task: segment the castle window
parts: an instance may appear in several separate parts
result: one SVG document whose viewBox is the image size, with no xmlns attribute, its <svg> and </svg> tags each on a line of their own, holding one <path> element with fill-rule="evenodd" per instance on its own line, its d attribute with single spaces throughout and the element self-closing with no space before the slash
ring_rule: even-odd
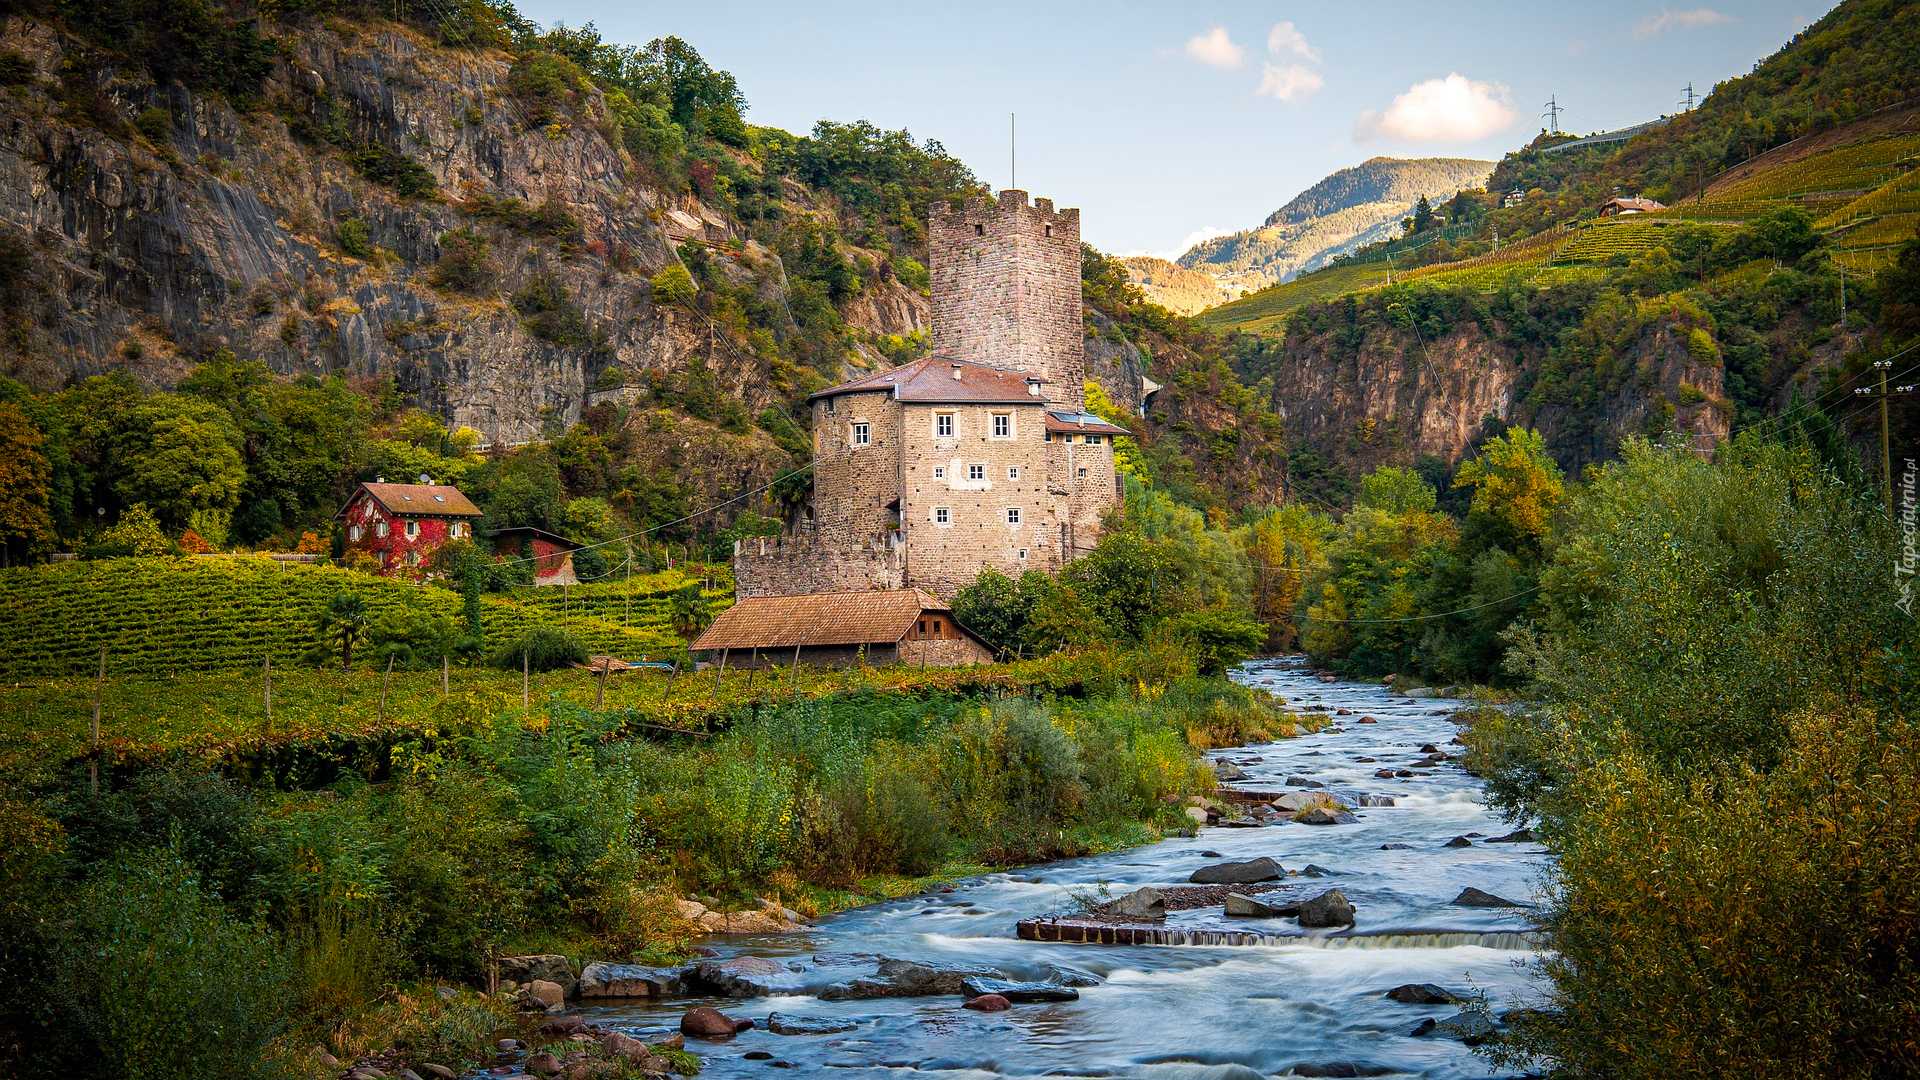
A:
<svg viewBox="0 0 1920 1080">
<path fill-rule="evenodd" d="M 1044 235 L 1050 238 L 1052 235 L 1052 229 L 1050 223 L 1044 226 Z"/>
<path fill-rule="evenodd" d="M 1021 507 L 1008 507 L 1006 510 L 1006 520 L 1009 525 L 1018 525 L 1021 521 Z"/>
<path fill-rule="evenodd" d="M 1012 430 L 1013 418 L 1011 413 L 993 413 L 992 418 L 992 437 L 998 439 L 1012 438 Z"/>
<path fill-rule="evenodd" d="M 852 433 L 852 445 L 857 447 L 870 445 L 871 441 L 870 430 L 870 423 L 856 423 L 851 425 Z"/>
<path fill-rule="evenodd" d="M 942 466 L 935 466 L 932 471 L 933 479 L 938 480 L 946 479 L 946 467 Z"/>
<path fill-rule="evenodd" d="M 1020 477 L 1020 468 L 1017 466 L 1009 466 L 1007 471 L 1009 480 L 1018 480 Z"/>
<path fill-rule="evenodd" d="M 985 477 L 985 464 L 970 464 L 968 467 L 968 477 L 969 481 L 984 481 Z"/>
<path fill-rule="evenodd" d="M 1028 548 L 1020 548 L 1018 551 L 1017 556 L 1020 561 L 1026 561 L 1028 558 Z"/>
<path fill-rule="evenodd" d="M 975 235 L 980 236 L 984 235 L 984 224 L 975 224 L 974 227 Z"/>
<path fill-rule="evenodd" d="M 953 437 L 955 433 L 955 414 L 951 412 L 939 412 L 934 415 L 934 436 L 939 437 Z"/>
<path fill-rule="evenodd" d="M 824 400 L 823 411 L 825 415 L 830 417 L 835 415 L 835 399 L 830 397 Z"/>
<path fill-rule="evenodd" d="M 1087 475 L 1087 469 L 1083 467 L 1077 469 L 1077 478 L 1085 478 Z"/>
<path fill-rule="evenodd" d="M 932 519 L 934 524 L 939 525 L 947 525 L 951 524 L 951 513 L 949 507 L 940 506 L 932 508 Z"/>
</svg>

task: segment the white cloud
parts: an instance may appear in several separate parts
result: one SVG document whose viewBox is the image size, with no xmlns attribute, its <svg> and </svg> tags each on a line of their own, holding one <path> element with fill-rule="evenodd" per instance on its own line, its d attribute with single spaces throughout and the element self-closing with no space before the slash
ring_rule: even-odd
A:
<svg viewBox="0 0 1920 1080">
<path fill-rule="evenodd" d="M 1637 39 L 1650 38 L 1671 29 L 1692 29 L 1705 26 L 1735 22 L 1734 17 L 1704 6 L 1682 12 L 1671 12 L 1663 8 L 1659 14 L 1645 16 L 1632 30 L 1632 36 Z"/>
<path fill-rule="evenodd" d="M 1191 233 L 1171 249 L 1159 251 L 1151 251 L 1144 249 L 1136 249 L 1120 252 L 1120 257 L 1153 257 L 1173 262 L 1197 244 L 1215 238 L 1232 234 L 1233 230 L 1225 229 L 1213 226 L 1206 226 Z"/>
<path fill-rule="evenodd" d="M 1224 68 L 1233 68 L 1241 66 L 1245 59 L 1245 49 L 1231 41 L 1226 28 L 1216 27 L 1206 33 L 1191 38 L 1183 48 L 1187 56 L 1209 66 Z"/>
<path fill-rule="evenodd" d="M 1303 35 L 1291 21 L 1284 21 L 1275 25 L 1270 32 L 1267 44 L 1268 52 L 1273 55 L 1290 54 L 1298 56 L 1315 63 L 1321 62 L 1320 54 L 1306 40 Z"/>
<path fill-rule="evenodd" d="M 1324 80 L 1320 74 L 1304 66 L 1292 64 L 1279 66 L 1264 62 L 1262 79 L 1257 90 L 1257 94 L 1273 97 L 1287 103 L 1310 96 L 1324 86 Z"/>
<path fill-rule="evenodd" d="M 1512 127 L 1517 119 L 1507 87 L 1497 82 L 1470 80 L 1455 72 L 1444 78 L 1424 81 L 1397 96 L 1384 111 L 1370 110 L 1361 114 L 1355 125 L 1356 139 L 1378 136 L 1410 142 L 1470 142 Z"/>
</svg>

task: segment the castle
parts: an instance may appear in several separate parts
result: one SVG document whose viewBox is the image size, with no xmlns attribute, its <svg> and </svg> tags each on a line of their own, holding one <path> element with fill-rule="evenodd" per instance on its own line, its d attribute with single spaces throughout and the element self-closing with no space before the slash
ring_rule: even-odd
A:
<svg viewBox="0 0 1920 1080">
<path fill-rule="evenodd" d="M 810 529 L 785 537 L 742 540 L 735 546 L 736 595 L 745 597 L 919 589 L 948 598 L 989 566 L 1015 577 L 1029 568 L 1054 572 L 1096 543 L 1102 515 L 1118 502 L 1112 440 L 1127 431 L 1085 411 L 1079 212 L 1008 189 L 995 200 L 971 197 L 958 210 L 941 203 L 932 209 L 929 238 L 933 317 L 931 356 L 814 393 L 814 479 Z"/>
</svg>

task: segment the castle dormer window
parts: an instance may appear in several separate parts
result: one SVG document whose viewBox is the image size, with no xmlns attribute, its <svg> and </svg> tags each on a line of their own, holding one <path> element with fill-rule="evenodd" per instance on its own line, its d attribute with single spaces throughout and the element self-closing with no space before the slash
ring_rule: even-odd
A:
<svg viewBox="0 0 1920 1080">
<path fill-rule="evenodd" d="M 870 423 L 853 423 L 851 427 L 851 445 L 858 447 L 863 447 L 871 444 L 871 436 Z"/>
<path fill-rule="evenodd" d="M 1016 481 L 1020 479 L 1020 468 L 1017 466 L 1009 466 L 1007 471 L 1008 473 L 1008 479 Z"/>
<path fill-rule="evenodd" d="M 933 479 L 938 480 L 942 480 L 946 479 L 947 471 L 945 466 L 934 466 L 932 470 Z"/>
</svg>

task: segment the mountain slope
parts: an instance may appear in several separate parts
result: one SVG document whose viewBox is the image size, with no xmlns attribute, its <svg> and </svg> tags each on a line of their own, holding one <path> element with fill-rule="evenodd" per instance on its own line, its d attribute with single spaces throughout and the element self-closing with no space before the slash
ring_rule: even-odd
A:
<svg viewBox="0 0 1920 1080">
<path fill-rule="evenodd" d="M 1129 256 L 1121 259 L 1131 281 L 1138 286 L 1147 300 L 1182 315 L 1192 315 L 1216 305 L 1230 301 L 1239 295 L 1239 290 L 1226 287 L 1210 275 L 1183 268 L 1163 259 L 1145 256 Z"/>
<path fill-rule="evenodd" d="M 1256 290 L 1325 265 L 1337 256 L 1362 245 L 1397 235 L 1402 221 L 1423 194 L 1436 204 L 1464 189 L 1481 187 L 1494 167 L 1494 162 L 1452 158 L 1398 159 L 1379 157 L 1334 173 L 1313 185 L 1268 217 L 1262 226 L 1200 243 L 1177 259 L 1179 266 L 1212 274 L 1225 284 Z"/>
</svg>

